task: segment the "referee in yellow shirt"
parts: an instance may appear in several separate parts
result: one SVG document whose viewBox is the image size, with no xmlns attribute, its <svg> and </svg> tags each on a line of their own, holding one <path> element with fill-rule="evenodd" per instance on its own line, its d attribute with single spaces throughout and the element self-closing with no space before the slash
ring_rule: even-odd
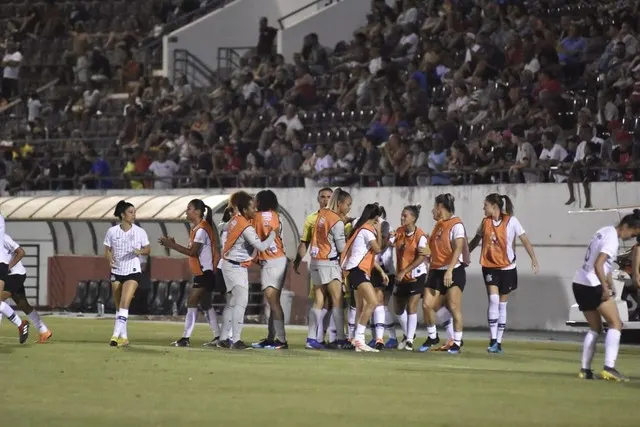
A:
<svg viewBox="0 0 640 427">
<path fill-rule="evenodd" d="M 301 235 L 301 240 L 298 247 L 296 257 L 294 261 L 294 271 L 299 274 L 299 266 L 302 260 L 307 253 L 311 240 L 314 227 L 317 220 L 318 211 L 316 211 L 307 216 L 303 228 Z M 331 188 L 325 187 L 318 190 L 317 199 L 319 206 L 318 210 L 326 207 L 333 192 Z M 324 340 L 325 325 L 319 325 L 318 342 L 323 342 Z M 326 314 L 328 310 L 328 306 L 330 299 L 326 299 L 325 305 L 322 311 L 322 319 L 327 318 Z M 309 278 L 309 283 L 310 287 L 309 296 L 310 299 L 314 299 L 313 290 L 314 289 Z"/>
</svg>

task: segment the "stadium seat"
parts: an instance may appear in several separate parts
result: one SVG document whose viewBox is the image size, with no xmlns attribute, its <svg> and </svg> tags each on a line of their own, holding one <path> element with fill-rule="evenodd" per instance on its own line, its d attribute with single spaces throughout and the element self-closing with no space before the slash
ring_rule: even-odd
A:
<svg viewBox="0 0 640 427">
<path fill-rule="evenodd" d="M 115 313 L 116 309 L 116 306 L 114 296 L 112 290 L 112 286 L 110 281 L 106 280 L 105 280 L 103 284 L 109 289 L 108 294 L 108 298 L 106 299 L 105 306 L 105 312 L 108 313 Z"/>
<path fill-rule="evenodd" d="M 97 311 L 97 301 L 100 293 L 101 283 L 100 281 L 93 280 L 88 282 L 87 291 L 87 296 L 84 303 L 83 308 L 83 312 L 87 312 L 92 313 Z"/>
<path fill-rule="evenodd" d="M 103 304 L 106 313 L 107 311 L 107 306 L 109 301 L 112 297 L 111 283 L 107 280 L 102 280 L 99 285 L 99 290 L 97 302 L 99 304 Z"/>
<path fill-rule="evenodd" d="M 169 284 L 167 281 L 161 281 L 156 282 L 155 289 L 156 287 L 155 295 L 149 308 L 149 313 L 156 315 L 166 314 L 165 310 L 165 304 L 168 296 Z"/>
<path fill-rule="evenodd" d="M 182 291 L 183 283 L 176 281 L 171 281 L 169 285 L 168 294 L 166 299 L 163 311 L 168 314 L 176 315 L 178 311 L 178 304 L 180 301 Z"/>
<path fill-rule="evenodd" d="M 193 282 L 186 282 L 184 288 L 183 292 L 181 297 L 180 304 L 178 304 L 178 314 L 181 315 L 185 315 L 187 311 L 188 296 L 190 291 L 193 286 Z"/>
<path fill-rule="evenodd" d="M 85 301 L 87 297 L 88 285 L 87 281 L 82 280 L 78 282 L 75 296 L 72 302 L 69 306 L 68 309 L 73 312 L 81 312 L 84 306 Z"/>
</svg>

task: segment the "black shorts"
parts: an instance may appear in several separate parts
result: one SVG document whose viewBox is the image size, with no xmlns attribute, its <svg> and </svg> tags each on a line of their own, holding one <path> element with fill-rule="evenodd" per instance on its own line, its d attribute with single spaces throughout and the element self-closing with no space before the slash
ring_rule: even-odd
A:
<svg viewBox="0 0 640 427">
<path fill-rule="evenodd" d="M 193 281 L 193 289 L 203 289 L 207 292 L 213 292 L 215 285 L 215 278 L 213 270 L 207 270 L 203 272 L 203 274 L 198 276 L 194 276 Z"/>
<path fill-rule="evenodd" d="M 348 276 L 347 276 L 350 287 L 353 292 L 358 288 L 360 284 L 365 283 L 372 283 L 371 278 L 363 271 L 357 267 L 356 267 L 348 271 Z"/>
<path fill-rule="evenodd" d="M 427 274 L 423 274 L 417 278 L 412 282 L 399 282 L 396 287 L 395 291 L 395 295 L 399 297 L 407 298 L 414 295 L 422 295 L 424 291 L 427 279 Z"/>
<path fill-rule="evenodd" d="M 226 286 L 223 274 L 221 268 L 217 268 L 215 275 L 214 286 L 214 291 L 222 294 L 226 293 Z"/>
<path fill-rule="evenodd" d="M 24 284 L 26 279 L 26 275 L 8 275 L 5 281 L 4 291 L 11 293 L 12 296 L 20 296 L 18 295 L 25 296 L 26 294 Z"/>
<path fill-rule="evenodd" d="M 6 281 L 9 274 L 8 264 L 2 263 L 0 263 L 0 281 Z"/>
<path fill-rule="evenodd" d="M 140 273 L 135 273 L 127 275 L 117 275 L 112 273 L 111 276 L 111 282 L 118 282 L 121 284 L 123 284 L 128 281 L 134 281 L 140 284 L 142 280 L 142 274 Z"/>
<path fill-rule="evenodd" d="M 482 272 L 486 286 L 492 285 L 498 287 L 499 293 L 501 295 L 507 295 L 511 292 L 516 290 L 518 285 L 518 277 L 516 268 L 507 270 L 492 268 L 488 268 L 482 267 Z"/>
<path fill-rule="evenodd" d="M 395 275 L 388 275 L 389 283 L 386 285 L 383 284 L 381 275 L 377 269 L 374 269 L 371 275 L 371 282 L 374 288 L 383 288 L 384 292 L 392 292 L 395 284 Z"/>
<path fill-rule="evenodd" d="M 580 311 L 584 312 L 587 311 L 593 311 L 597 309 L 602 302 L 603 288 L 601 285 L 595 286 L 588 286 L 576 283 L 573 283 L 573 292 L 575 300 L 579 307 Z"/>
<path fill-rule="evenodd" d="M 447 270 L 430 270 L 428 275 L 426 287 L 438 291 L 443 295 L 447 293 L 448 288 L 444 286 L 444 276 Z M 452 282 L 451 287 L 459 287 L 462 292 L 466 284 L 466 272 L 464 266 L 459 266 L 452 271 Z"/>
</svg>

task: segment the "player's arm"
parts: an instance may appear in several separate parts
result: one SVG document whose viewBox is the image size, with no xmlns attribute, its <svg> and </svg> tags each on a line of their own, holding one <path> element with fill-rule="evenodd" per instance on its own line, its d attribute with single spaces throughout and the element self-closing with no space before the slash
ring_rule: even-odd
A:
<svg viewBox="0 0 640 427">
<path fill-rule="evenodd" d="M 110 266 L 113 267 L 115 264 L 115 260 L 110 246 L 106 244 L 104 245 L 105 249 L 104 256 L 107 260 L 108 261 Z"/>
<path fill-rule="evenodd" d="M 381 266 L 376 260 L 374 263 L 374 267 L 378 272 L 380 275 L 382 279 L 383 284 L 388 284 L 389 280 L 388 276 Z"/>
<path fill-rule="evenodd" d="M 481 242 L 482 240 L 482 221 L 477 231 L 475 236 L 473 238 L 468 244 L 470 254 Z"/>
<path fill-rule="evenodd" d="M 606 262 L 609 257 L 609 254 L 602 252 L 599 253 L 594 265 L 595 274 L 603 287 L 603 298 L 609 298 L 612 294 L 612 287 L 608 280 L 607 276 L 604 271 L 604 266 Z"/>
<path fill-rule="evenodd" d="M 141 245 L 142 245 L 141 249 L 137 249 L 133 252 L 139 256 L 146 256 L 150 255 L 151 251 L 150 243 L 146 231 L 142 230 L 142 237 L 141 235 L 142 240 Z"/>
<path fill-rule="evenodd" d="M 11 270 L 16 264 L 22 260 L 25 255 L 25 252 L 22 247 L 19 246 L 14 250 L 12 258 L 8 265 L 8 269 Z"/>
<path fill-rule="evenodd" d="M 197 257 L 202 247 L 202 243 L 194 241 L 190 247 L 186 247 L 177 243 L 174 239 L 168 236 L 164 236 L 159 239 L 159 243 L 163 246 L 169 249 L 190 257 Z"/>
<path fill-rule="evenodd" d="M 304 224 L 300 242 L 297 249 L 296 257 L 294 261 L 294 271 L 299 274 L 299 266 L 302 260 L 306 254 L 308 250 L 310 243 L 313 230 L 313 223 L 307 219 Z"/>
</svg>

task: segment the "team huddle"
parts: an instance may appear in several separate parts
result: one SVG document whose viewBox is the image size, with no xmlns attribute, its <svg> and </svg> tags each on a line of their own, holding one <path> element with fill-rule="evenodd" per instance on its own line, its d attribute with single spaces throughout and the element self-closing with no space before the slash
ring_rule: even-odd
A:
<svg viewBox="0 0 640 427">
<path fill-rule="evenodd" d="M 481 224 L 470 241 L 463 223 L 456 214 L 454 197 L 449 193 L 436 196 L 431 211 L 435 225 L 429 234 L 416 225 L 421 213 L 421 205 L 407 205 L 400 212 L 400 226 L 392 229 L 385 208 L 376 203 L 367 204 L 357 218 L 350 217 L 353 200 L 349 193 L 341 189 L 321 188 L 317 196 L 319 209 L 307 217 L 293 266 L 298 273 L 302 259 L 309 254 L 312 304 L 309 313 L 306 348 L 378 352 L 385 349 L 426 352 L 439 350 L 458 355 L 464 347 L 462 300 L 471 253 L 480 245 L 480 263 L 488 297 L 487 318 L 490 336 L 487 352 L 502 354 L 509 296 L 518 286 L 515 249 L 516 238 L 520 240 L 530 258 L 533 274 L 538 273 L 538 263 L 534 249 L 514 211 L 513 203 L 508 196 L 492 193 L 485 197 Z M 288 349 L 284 317 L 280 299 L 289 263 L 283 242 L 278 200 L 272 190 L 262 190 L 253 197 L 244 191 L 233 193 L 215 232 L 212 209 L 199 199 L 190 200 L 186 208 L 186 218 L 191 226 L 188 244 L 183 246 L 167 235 L 159 239 L 160 245 L 188 256 L 194 284 L 188 290 L 184 333 L 172 346 L 188 347 L 196 322 L 199 306 L 204 308 L 213 339 L 203 345 L 236 349 Z M 617 225 L 601 228 L 593 237 L 583 262 L 574 277 L 573 294 L 590 327 L 584 339 L 580 378 L 594 379 L 591 367 L 597 339 L 603 329 L 602 318 L 608 323 L 605 344 L 605 365 L 599 376 L 606 380 L 627 381 L 615 368 L 622 326 L 613 296 L 612 271 L 620 240 L 627 240 L 640 235 L 640 210 L 636 210 Z M 135 206 L 120 200 L 113 213 L 121 222 L 109 229 L 104 240 L 105 256 L 110 263 L 112 288 L 117 311 L 110 345 L 116 347 L 128 346 L 127 322 L 130 304 L 141 278 L 141 257 L 150 255 L 150 243 L 146 232 L 135 224 Z M 20 261 L 25 252 L 5 233 L 4 220 L 0 215 L 0 238 L 4 245 L 0 253 L 0 312 L 18 327 L 20 343 L 26 342 L 30 323 L 22 320 L 4 300 L 10 297 L 40 331 L 39 342 L 47 342 L 52 335 L 25 298 L 24 285 L 26 270 Z M 242 339 L 245 312 L 249 299 L 249 269 L 256 261 L 261 267 L 261 285 L 268 315 L 268 337 L 249 346 Z M 420 299 L 428 338 L 419 346 L 414 345 Z M 220 324 L 212 304 L 213 294 L 226 299 Z M 441 342 L 438 332 L 438 325 L 446 331 L 446 339 Z M 367 324 L 371 327 L 371 340 L 366 341 Z M 396 324 L 400 326 L 402 338 L 398 339 Z"/>
</svg>

